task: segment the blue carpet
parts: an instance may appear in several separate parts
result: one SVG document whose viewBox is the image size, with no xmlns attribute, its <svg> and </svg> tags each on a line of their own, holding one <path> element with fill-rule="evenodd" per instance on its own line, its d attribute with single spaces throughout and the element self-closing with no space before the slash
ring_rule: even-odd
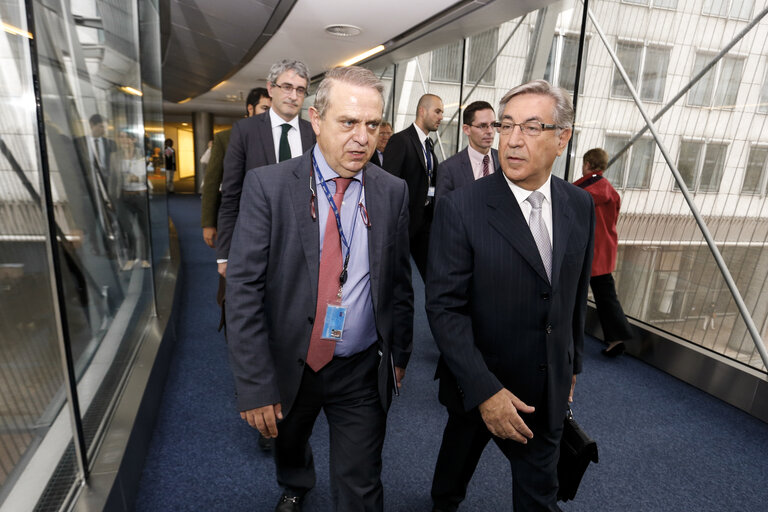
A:
<svg viewBox="0 0 768 512">
<path fill-rule="evenodd" d="M 631 357 L 608 360 L 599 354 L 602 344 L 590 338 L 586 341 L 584 369 L 576 387 L 574 410 L 577 420 L 599 443 L 600 463 L 589 467 L 575 500 L 561 505 L 564 511 L 757 511 L 768 509 L 768 425 Z M 199 223 L 199 197 L 173 196 L 169 210 L 179 231 L 183 260 L 183 290 L 178 340 L 137 499 L 136 511 L 272 511 L 279 495 L 274 478 L 274 462 L 258 450 L 256 435 L 236 413 L 224 339 L 216 330 L 219 312 L 215 302 L 217 282 L 214 252 L 203 243 Z M 389 415 L 384 461 L 385 510 L 390 511 L 428 511 L 431 505 L 429 488 L 446 415 L 436 398 L 437 386 L 432 379 L 437 353 L 424 313 L 423 288 L 415 272 L 416 310 L 414 350 L 401 397 L 395 399 Z M 490 443 L 472 482 L 462 510 L 510 510 L 511 479 L 505 457 Z M 318 487 L 306 497 L 306 512 L 332 510 L 328 482 L 327 426 L 321 415 L 312 438 L 318 477 Z"/>
</svg>

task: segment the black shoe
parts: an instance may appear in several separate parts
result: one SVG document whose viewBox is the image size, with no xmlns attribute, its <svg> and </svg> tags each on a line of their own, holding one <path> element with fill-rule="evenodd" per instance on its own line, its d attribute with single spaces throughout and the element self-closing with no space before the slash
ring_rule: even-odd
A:
<svg viewBox="0 0 768 512">
<path fill-rule="evenodd" d="M 603 349 L 601 352 L 604 355 L 608 357 L 616 357 L 624 353 L 625 349 L 625 345 L 623 342 L 619 342 L 611 347 Z"/>
<path fill-rule="evenodd" d="M 274 438 L 265 438 L 259 434 L 258 444 L 263 452 L 272 452 L 274 445 Z"/>
<path fill-rule="evenodd" d="M 275 509 L 275 512 L 301 512 L 301 504 L 302 498 L 298 496 L 283 493 Z"/>
</svg>

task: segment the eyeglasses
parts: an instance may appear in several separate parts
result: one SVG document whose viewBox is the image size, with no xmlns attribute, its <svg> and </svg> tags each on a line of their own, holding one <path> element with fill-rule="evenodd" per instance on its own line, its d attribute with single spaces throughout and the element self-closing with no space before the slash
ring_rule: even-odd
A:
<svg viewBox="0 0 768 512">
<path fill-rule="evenodd" d="M 542 131 L 559 129 L 562 127 L 552 124 L 547 124 L 532 120 L 521 123 L 504 122 L 502 123 L 496 122 L 492 124 L 500 135 L 510 135 L 513 133 L 515 126 L 519 126 L 522 134 L 526 136 L 535 137 L 541 135 Z"/>
<path fill-rule="evenodd" d="M 475 125 L 471 124 L 469 126 L 480 129 L 482 131 L 486 131 L 490 129 L 493 129 L 496 125 L 496 123 L 483 123 Z"/>
<path fill-rule="evenodd" d="M 306 95 L 307 91 L 306 87 L 296 87 L 291 84 L 286 83 L 280 84 L 273 82 L 273 86 L 280 88 L 285 94 L 289 95 L 295 91 L 298 97 L 302 97 Z"/>
</svg>

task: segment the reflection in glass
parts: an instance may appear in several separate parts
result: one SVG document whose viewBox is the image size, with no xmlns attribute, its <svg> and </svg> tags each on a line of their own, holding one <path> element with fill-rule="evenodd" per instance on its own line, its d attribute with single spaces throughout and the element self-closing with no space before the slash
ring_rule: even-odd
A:
<svg viewBox="0 0 768 512">
<path fill-rule="evenodd" d="M 768 161 L 768 148 L 760 147 L 751 147 L 741 192 L 749 194 L 765 194 L 766 169 Z"/>
</svg>

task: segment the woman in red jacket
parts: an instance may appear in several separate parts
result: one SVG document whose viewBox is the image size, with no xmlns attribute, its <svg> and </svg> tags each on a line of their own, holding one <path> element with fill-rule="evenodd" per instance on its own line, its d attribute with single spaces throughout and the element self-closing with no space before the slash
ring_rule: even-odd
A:
<svg viewBox="0 0 768 512">
<path fill-rule="evenodd" d="M 595 223 L 594 254 L 590 282 L 597 311 L 604 334 L 604 340 L 610 344 L 601 353 L 612 357 L 622 354 L 625 347 L 623 341 L 632 338 L 632 330 L 626 318 L 615 291 L 615 284 L 612 275 L 616 263 L 618 239 L 616 228 L 620 207 L 620 197 L 607 179 L 602 176 L 608 162 L 608 155 L 603 149 L 595 148 L 586 152 L 583 158 L 582 178 L 573 183 L 589 192 L 595 204 Z"/>
</svg>

